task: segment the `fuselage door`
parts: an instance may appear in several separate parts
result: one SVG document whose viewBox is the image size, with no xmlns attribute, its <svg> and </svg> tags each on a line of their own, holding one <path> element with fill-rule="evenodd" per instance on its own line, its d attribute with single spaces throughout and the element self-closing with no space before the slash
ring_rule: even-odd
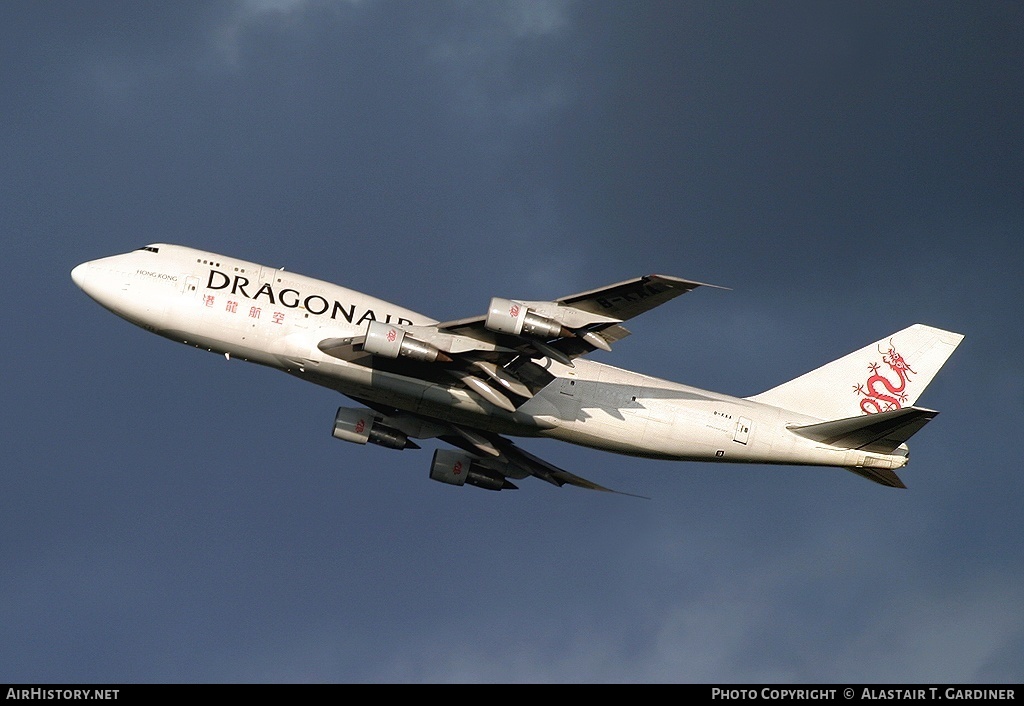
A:
<svg viewBox="0 0 1024 706">
<path fill-rule="evenodd" d="M 261 275 L 261 283 L 266 282 L 270 284 L 277 299 L 274 311 L 275 321 L 289 327 L 296 327 L 302 329 L 308 329 L 310 325 L 310 316 L 301 302 L 299 293 L 302 289 L 301 285 L 296 283 L 290 276 L 286 274 L 284 268 L 263 268 Z"/>
<path fill-rule="evenodd" d="M 183 289 L 183 293 L 187 296 L 195 296 L 198 291 L 200 282 L 198 277 L 189 275 L 185 277 Z"/>
<path fill-rule="evenodd" d="M 741 416 L 736 423 L 734 438 L 735 442 L 745 445 L 747 444 L 752 423 L 750 419 Z"/>
</svg>

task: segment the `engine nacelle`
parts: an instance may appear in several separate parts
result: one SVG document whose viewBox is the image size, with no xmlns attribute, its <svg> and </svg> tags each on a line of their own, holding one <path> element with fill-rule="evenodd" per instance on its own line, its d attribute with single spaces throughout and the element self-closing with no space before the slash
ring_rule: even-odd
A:
<svg viewBox="0 0 1024 706">
<path fill-rule="evenodd" d="M 371 443 L 393 449 L 404 449 L 412 445 L 405 433 L 381 424 L 371 410 L 363 408 L 351 408 L 341 407 L 337 410 L 332 435 L 338 439 L 359 444 Z"/>
<path fill-rule="evenodd" d="M 431 465 L 430 478 L 437 481 L 458 486 L 468 484 L 485 489 L 499 491 L 503 489 L 517 489 L 517 487 L 500 474 L 480 466 L 472 456 L 458 451 L 439 449 L 434 454 Z"/>
<path fill-rule="evenodd" d="M 561 323 L 534 313 L 524 304 L 503 298 L 492 298 L 490 302 L 484 328 L 494 331 L 518 336 L 523 335 L 547 340 L 572 335 Z"/>
<path fill-rule="evenodd" d="M 433 345 L 413 338 L 403 329 L 397 326 L 376 321 L 370 321 L 367 327 L 363 349 L 367 352 L 378 356 L 395 359 L 401 356 L 425 362 L 450 362 L 450 358 Z"/>
</svg>

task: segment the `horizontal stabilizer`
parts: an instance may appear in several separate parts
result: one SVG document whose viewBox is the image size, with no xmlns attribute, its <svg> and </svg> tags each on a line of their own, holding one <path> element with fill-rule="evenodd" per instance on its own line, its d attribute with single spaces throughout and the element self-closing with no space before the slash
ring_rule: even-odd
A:
<svg viewBox="0 0 1024 706">
<path fill-rule="evenodd" d="M 902 481 L 896 473 L 889 469 L 862 467 L 847 467 L 848 470 L 876 483 L 889 487 L 905 489 L 906 485 Z"/>
<path fill-rule="evenodd" d="M 789 427 L 790 431 L 807 438 L 836 447 L 886 454 L 890 454 L 933 418 L 938 415 L 937 411 L 915 407 L 910 407 L 886 412 L 865 415 L 802 426 Z"/>
</svg>

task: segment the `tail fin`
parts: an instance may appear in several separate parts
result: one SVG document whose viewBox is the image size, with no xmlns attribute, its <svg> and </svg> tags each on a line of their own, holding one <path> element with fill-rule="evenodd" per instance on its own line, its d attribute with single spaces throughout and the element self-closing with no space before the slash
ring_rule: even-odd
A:
<svg viewBox="0 0 1024 706">
<path fill-rule="evenodd" d="M 835 420 L 902 409 L 913 405 L 938 371 L 963 339 L 963 335 L 919 324 L 915 324 L 888 337 L 785 383 L 747 399 L 794 411 L 824 420 Z"/>
</svg>

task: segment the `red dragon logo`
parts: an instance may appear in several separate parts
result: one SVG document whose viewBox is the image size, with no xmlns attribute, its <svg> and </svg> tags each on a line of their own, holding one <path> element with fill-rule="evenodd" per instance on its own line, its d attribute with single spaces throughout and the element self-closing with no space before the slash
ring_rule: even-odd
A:
<svg viewBox="0 0 1024 706">
<path fill-rule="evenodd" d="M 879 351 L 883 361 L 899 379 L 895 382 L 880 373 L 881 363 L 873 362 L 868 367 L 872 374 L 865 383 L 853 385 L 854 393 L 866 397 L 859 402 L 863 413 L 870 414 L 901 409 L 908 397 L 905 391 L 908 380 L 908 373 L 916 374 L 892 345 L 892 341 L 887 352 Z"/>
</svg>

